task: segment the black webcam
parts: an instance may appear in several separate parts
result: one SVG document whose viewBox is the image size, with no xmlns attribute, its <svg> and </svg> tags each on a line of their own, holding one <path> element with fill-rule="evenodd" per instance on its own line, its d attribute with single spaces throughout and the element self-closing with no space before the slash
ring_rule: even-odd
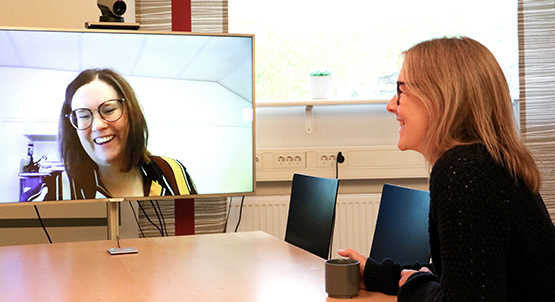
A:
<svg viewBox="0 0 555 302">
<path fill-rule="evenodd" d="M 97 0 L 97 4 L 102 13 L 99 19 L 100 22 L 124 22 L 122 15 L 126 12 L 127 6 L 123 0 Z"/>
</svg>

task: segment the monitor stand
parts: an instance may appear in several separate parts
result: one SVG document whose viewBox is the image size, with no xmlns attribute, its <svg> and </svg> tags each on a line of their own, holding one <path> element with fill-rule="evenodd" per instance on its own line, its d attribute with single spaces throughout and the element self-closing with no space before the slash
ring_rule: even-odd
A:
<svg viewBox="0 0 555 302">
<path fill-rule="evenodd" d="M 124 198 L 111 198 L 106 202 L 107 208 L 107 222 L 108 240 L 112 240 L 118 237 L 119 231 L 119 207 L 120 203 L 124 201 Z"/>
<path fill-rule="evenodd" d="M 112 22 L 85 22 L 85 28 L 90 29 L 109 29 L 130 30 L 139 30 L 140 26 L 140 23 L 134 23 Z"/>
</svg>

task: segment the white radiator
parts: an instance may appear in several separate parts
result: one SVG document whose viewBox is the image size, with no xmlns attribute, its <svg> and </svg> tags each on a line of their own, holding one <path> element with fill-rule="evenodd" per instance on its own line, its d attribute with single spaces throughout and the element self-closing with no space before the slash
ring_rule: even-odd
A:
<svg viewBox="0 0 555 302">
<path fill-rule="evenodd" d="M 378 212 L 381 193 L 368 193 L 366 194 L 339 194 L 337 200 L 335 228 L 332 249 L 332 258 L 337 257 L 337 249 L 353 248 L 364 255 L 369 255 L 371 245 Z M 238 232 L 245 231 L 263 231 L 283 240 L 285 235 L 290 195 L 281 195 L 279 196 L 257 196 L 245 197 Z M 239 216 L 239 207 L 241 203 L 241 197 L 234 197 L 231 201 L 231 207 L 227 232 L 234 232 Z"/>
</svg>

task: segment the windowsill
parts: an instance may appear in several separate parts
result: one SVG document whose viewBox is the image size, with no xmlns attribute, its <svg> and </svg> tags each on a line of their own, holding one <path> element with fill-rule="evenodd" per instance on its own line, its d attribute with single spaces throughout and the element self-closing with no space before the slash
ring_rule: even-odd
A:
<svg viewBox="0 0 555 302">
<path fill-rule="evenodd" d="M 255 100 L 255 107 L 276 107 L 299 106 L 305 106 L 328 105 L 345 105 L 368 104 L 387 104 L 391 99 L 353 99 L 335 98 L 330 99 L 301 99 L 279 100 Z M 514 99 L 513 102 L 514 106 L 518 105 L 518 99 Z"/>
<path fill-rule="evenodd" d="M 313 131 L 313 119 L 312 112 L 314 106 L 327 105 L 350 105 L 373 104 L 386 104 L 390 101 L 386 99 L 341 99 L 311 99 L 289 100 L 278 100 L 268 101 L 264 100 L 260 101 L 255 101 L 255 107 L 259 108 L 262 107 L 280 107 L 303 106 L 305 107 L 306 125 L 306 133 L 310 135 Z"/>
<path fill-rule="evenodd" d="M 347 99 L 337 98 L 339 99 L 332 98 L 334 99 L 303 99 L 281 100 L 255 100 L 255 107 L 275 107 L 298 106 L 335 105 L 345 105 L 368 104 L 387 104 L 389 101 L 389 99 Z"/>
</svg>

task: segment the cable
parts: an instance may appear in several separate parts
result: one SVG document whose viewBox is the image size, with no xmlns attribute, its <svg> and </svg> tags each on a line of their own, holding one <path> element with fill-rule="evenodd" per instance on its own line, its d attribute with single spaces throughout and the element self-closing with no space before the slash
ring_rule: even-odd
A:
<svg viewBox="0 0 555 302">
<path fill-rule="evenodd" d="M 159 202 L 160 201 L 156 200 L 156 204 L 159 210 L 161 219 L 161 223 L 163 224 L 166 236 L 170 236 L 168 234 L 167 227 L 163 213 L 163 212 L 159 204 Z"/>
<path fill-rule="evenodd" d="M 165 227 L 163 223 L 159 212 L 157 208 L 152 200 L 149 200 L 150 203 L 157 218 L 158 219 L 161 230 L 161 236 L 164 236 L 164 229 Z"/>
<path fill-rule="evenodd" d="M 41 217 L 38 209 L 36 205 L 34 205 L 35 210 L 38 218 L 43 229 L 50 243 L 52 244 L 52 241 L 46 228 Z"/>
<path fill-rule="evenodd" d="M 339 151 L 336 158 L 336 166 L 335 164 L 336 172 L 336 179 L 340 179 L 338 177 L 338 166 L 339 164 L 344 162 L 345 161 L 345 157 L 343 156 L 341 151 Z M 328 253 L 328 255 L 331 255 L 332 251 L 333 239 L 333 235 L 332 238 L 330 240 L 330 247 Z M 334 211 L 333 218 L 334 223 L 336 218 L 336 214 Z M 332 235 L 333 233 L 333 228 L 332 230 Z"/>
<path fill-rule="evenodd" d="M 223 233 L 226 233 L 227 229 L 228 222 L 229 220 L 230 212 L 232 204 L 232 198 L 234 197 L 230 197 L 229 206 L 228 205 L 228 210 L 225 223 Z"/>
<path fill-rule="evenodd" d="M 161 217 L 161 209 L 159 209 L 157 208 L 152 200 L 150 200 L 150 203 L 158 219 L 160 226 L 160 232 L 162 237 L 165 236 L 164 231 L 167 235 L 167 231 L 165 231 L 165 224 L 161 221 L 163 220 Z"/>
<path fill-rule="evenodd" d="M 343 163 L 345 161 L 345 157 L 343 156 L 341 151 L 339 151 L 336 158 L 336 166 L 335 164 L 336 172 L 336 179 L 338 179 L 338 167 L 339 163 Z"/>
<path fill-rule="evenodd" d="M 242 212 L 243 208 L 243 204 L 244 202 L 245 196 L 242 196 L 242 198 L 239 210 L 239 216 L 237 224 L 235 230 L 236 233 L 237 231 L 237 230 L 241 221 Z"/>
<path fill-rule="evenodd" d="M 144 209 L 140 201 L 139 204 L 138 202 L 139 207 L 142 211 L 145 216 L 145 217 L 152 225 L 156 227 L 161 234 L 163 234 L 163 233 L 160 227 L 153 222 L 148 215 Z"/>
<path fill-rule="evenodd" d="M 145 238 L 145 235 L 140 225 L 137 214 L 132 204 L 132 201 L 130 201 L 129 204 L 133 212 L 133 215 L 134 217 L 140 232 L 143 238 Z"/>
</svg>

